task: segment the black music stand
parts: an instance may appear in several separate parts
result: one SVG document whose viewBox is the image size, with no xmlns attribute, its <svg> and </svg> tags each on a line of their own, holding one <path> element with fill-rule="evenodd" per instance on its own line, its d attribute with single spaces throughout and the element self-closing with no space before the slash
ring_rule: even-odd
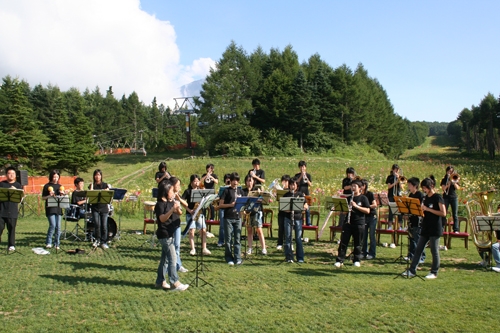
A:
<svg viewBox="0 0 500 333">
<path fill-rule="evenodd" d="M 270 192 L 249 191 L 248 196 L 249 197 L 257 197 L 259 198 L 258 203 L 260 204 L 260 208 L 263 205 L 269 205 L 271 201 L 272 195 Z M 255 250 L 254 252 L 255 256 L 257 256 L 259 252 L 259 248 L 258 246 L 260 242 L 260 238 L 255 239 L 257 235 L 255 232 L 253 235 L 254 239 L 256 242 Z M 258 212 L 258 210 L 255 211 Z"/>
<path fill-rule="evenodd" d="M 249 197 L 237 197 L 235 204 L 235 209 L 239 212 L 246 216 L 247 214 L 249 215 L 255 208 L 257 211 L 261 204 L 261 197 L 253 197 L 247 196 Z M 246 227 L 246 223 L 244 224 L 242 220 L 241 226 L 245 231 L 245 243 L 243 255 L 244 259 L 249 261 L 250 263 L 254 264 L 252 260 L 248 258 L 247 250 L 248 242 L 248 235 Z"/>
<path fill-rule="evenodd" d="M 119 221 L 117 233 L 114 238 L 115 238 L 120 241 L 121 233 L 121 204 L 127 191 L 126 189 L 114 188 L 113 191 L 114 191 L 113 200 L 117 201 L 118 203 L 119 208 L 118 213 L 119 217 Z"/>
<path fill-rule="evenodd" d="M 391 210 L 393 208 L 393 204 L 396 204 L 397 209 L 393 209 L 393 215 L 395 211 L 402 215 L 411 215 L 423 217 L 424 215 L 421 206 L 420 200 L 417 198 L 404 197 L 398 196 L 394 196 L 395 203 L 390 203 Z M 400 257 L 396 258 L 395 262 L 399 260 L 405 260 L 402 253 L 403 243 L 402 236 L 401 238 L 401 253 Z M 410 260 L 407 260 L 406 265 L 407 263 L 406 272 L 409 272 Z M 403 277 L 402 272 L 397 275 L 394 279 L 399 277 Z M 408 231 L 408 252 L 409 250 L 409 238 L 410 236 Z M 416 274 L 414 277 L 418 277 L 422 280 L 425 280 L 420 276 Z M 413 257 L 413 260 L 420 260 L 420 258 Z M 408 273 L 406 276 L 407 279 L 411 278 Z"/>
<path fill-rule="evenodd" d="M 297 210 L 304 211 L 304 205 L 306 201 L 305 197 L 280 197 L 279 202 L 279 211 L 284 211 L 282 212 L 293 214 Z M 293 218 L 290 219 L 291 223 L 290 228 L 291 228 L 290 233 L 293 234 L 293 226 L 294 222 Z M 277 264 L 279 265 L 287 261 L 286 257 L 285 255 L 285 259 Z M 290 250 L 293 245 L 292 243 L 293 237 L 291 237 Z M 300 262 L 292 261 L 297 264 L 300 265 Z M 296 235 L 296 237 L 300 237 L 303 235 Z M 289 192 L 288 190 L 284 193 Z M 293 257 L 293 250 L 292 255 Z"/>
<path fill-rule="evenodd" d="M 70 200 L 68 195 L 65 195 L 61 196 L 49 196 L 47 199 L 47 207 L 56 207 L 62 209 L 66 209 L 70 207 Z M 59 251 L 56 246 L 56 254 L 60 253 L 59 252 Z M 64 250 L 61 246 L 61 244 L 59 244 L 60 249 L 64 251 Z"/>
<path fill-rule="evenodd" d="M 185 236 L 193 224 L 197 225 L 196 224 L 195 218 L 199 211 L 202 210 L 207 209 L 216 197 L 214 189 L 202 189 L 198 190 L 192 190 L 191 195 L 191 202 L 199 202 L 199 204 L 192 216 L 192 220 L 190 224 L 185 226 L 186 228 L 183 233 Z M 204 256 L 202 246 L 202 241 L 200 236 L 201 230 L 197 234 L 196 246 L 197 248 L 196 260 L 195 277 L 191 282 L 191 286 L 194 281 L 197 288 L 199 279 L 205 283 L 201 286 L 209 285 L 212 287 L 214 286 L 199 276 L 200 270 L 205 276 L 205 270 L 209 271 L 208 267 L 204 263 Z M 199 261 L 200 255 L 201 259 Z"/>
<path fill-rule="evenodd" d="M 87 199 L 87 204 L 91 204 L 89 205 L 96 204 L 111 204 L 114 195 L 114 191 L 112 190 L 90 190 L 86 191 L 79 191 L 81 192 L 85 192 L 85 196 Z M 94 243 L 91 251 L 89 251 L 88 256 L 94 252 L 95 252 L 99 244 Z M 94 227 L 94 232 L 96 231 Z M 94 223 L 95 225 L 95 220 Z"/>
<path fill-rule="evenodd" d="M 0 202 L 10 202 L 18 204 L 21 202 L 24 196 L 24 191 L 20 189 L 2 188 L 0 188 Z M 24 255 L 16 250 L 13 251 L 10 251 L 10 254 L 18 253 L 19 254 Z M 6 255 L 8 255 L 9 254 L 8 245 Z M 17 211 L 17 206 L 16 209 Z"/>
<path fill-rule="evenodd" d="M 496 215 L 492 216 L 477 216 L 476 218 L 478 230 L 482 232 L 488 232 L 490 235 L 490 239 L 493 239 L 493 234 L 494 230 L 500 229 L 500 216 Z M 484 268 L 491 270 L 492 264 L 492 255 L 491 255 L 489 256 L 488 257 L 488 264 L 489 265 Z"/>
</svg>

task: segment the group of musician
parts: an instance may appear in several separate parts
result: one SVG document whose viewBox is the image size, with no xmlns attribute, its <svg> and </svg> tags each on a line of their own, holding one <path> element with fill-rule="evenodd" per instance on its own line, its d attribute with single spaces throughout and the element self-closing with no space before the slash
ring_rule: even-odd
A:
<svg viewBox="0 0 500 333">
<path fill-rule="evenodd" d="M 262 229 L 263 218 L 262 206 L 245 214 L 235 209 L 237 197 L 248 196 L 251 191 L 260 191 L 265 183 L 265 173 L 258 159 L 254 159 L 250 170 L 244 176 L 244 189 L 240 185 L 240 175 L 236 172 L 224 175 L 224 187 L 217 207 L 211 206 L 207 209 L 197 209 L 198 203 L 192 202 L 192 191 L 200 189 L 213 189 L 220 183 L 212 164 L 207 164 L 205 174 L 191 174 L 187 187 L 181 195 L 181 180 L 169 173 L 165 162 L 160 163 L 155 178 L 158 188 L 158 193 L 155 213 L 158 226 L 156 234 L 162 246 L 162 251 L 156 283 L 157 288 L 176 290 L 186 290 L 188 285 L 180 283 L 178 273 L 189 272 L 182 264 L 180 250 L 182 235 L 180 226 L 181 217 L 185 209 L 186 231 L 189 239 L 190 255 L 196 255 L 195 231 L 200 230 L 202 255 L 212 255 L 207 246 L 206 220 L 208 213 L 213 218 L 217 209 L 219 214 L 220 230 L 217 246 L 224 247 L 224 259 L 229 266 L 239 265 L 243 262 L 241 246 L 242 227 L 246 227 L 248 246 L 245 256 L 254 254 L 253 239 L 255 230 L 263 255 L 267 254 L 266 242 Z M 408 215 L 409 250 L 405 260 L 412 261 L 404 276 L 414 276 L 418 265 L 426 260 L 425 247 L 429 245 L 432 256 L 432 263 L 428 279 L 436 279 L 440 264 L 439 241 L 446 223 L 446 213 L 450 207 L 453 220 L 453 232 L 459 232 L 457 192 L 460 188 L 454 167 L 449 165 L 440 183 L 443 194 L 436 193 L 436 179 L 432 175 L 420 181 L 417 177 L 403 178 L 401 168 L 395 163 L 386 179 L 388 202 L 394 202 L 396 196 L 402 196 L 403 184 L 407 186 L 408 197 L 419 199 L 424 216 Z M 369 182 L 357 176 L 354 168 L 348 167 L 342 183 L 343 196 L 348 201 L 348 212 L 338 215 L 342 230 L 335 267 L 343 267 L 349 242 L 352 237 L 354 245 L 352 261 L 355 267 L 361 266 L 361 260 L 370 260 L 376 258 L 377 201 L 373 192 L 369 191 Z M 286 262 L 304 262 L 304 251 L 302 241 L 302 222 L 304 213 L 307 226 L 311 224 L 308 203 L 302 209 L 293 211 L 279 211 L 277 250 L 284 250 Z M 49 174 L 49 182 L 43 186 L 42 197 L 45 202 L 45 211 L 49 226 L 46 237 L 46 248 L 60 249 L 61 219 L 62 209 L 48 204 L 48 198 L 67 194 L 66 190 L 59 184 L 60 172 L 53 169 Z M 307 163 L 301 160 L 298 164 L 299 172 L 292 177 L 284 174 L 281 178 L 281 187 L 288 191 L 282 197 L 304 197 L 309 195 L 309 188 L 312 184 L 312 177 L 307 171 Z M 104 249 L 108 248 L 108 221 L 109 208 L 107 204 L 98 203 L 90 205 L 94 227 L 94 246 L 100 246 Z M 15 251 L 15 231 L 18 214 L 18 203 L 0 202 L 0 237 L 6 225 L 8 230 L 8 251 Z M 86 213 L 86 198 L 78 196 L 84 189 L 84 180 L 78 176 L 74 181 L 75 189 L 70 202 L 81 208 L 79 215 Z M 0 183 L 0 187 L 22 189 L 16 178 L 16 168 L 10 167 L 6 169 L 6 180 Z M 93 172 L 93 179 L 88 190 L 108 190 L 111 186 L 103 181 L 102 171 L 98 169 Z M 400 218 L 398 226 L 394 226 L 394 214 L 389 209 L 388 229 L 404 227 Z M 500 243 L 495 243 L 497 250 L 494 258 L 500 272 Z M 293 232 L 295 237 L 295 250 L 292 244 Z"/>
</svg>

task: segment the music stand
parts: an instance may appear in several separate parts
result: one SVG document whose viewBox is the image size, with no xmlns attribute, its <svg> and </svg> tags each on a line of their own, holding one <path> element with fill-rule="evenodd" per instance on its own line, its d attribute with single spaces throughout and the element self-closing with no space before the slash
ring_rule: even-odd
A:
<svg viewBox="0 0 500 333">
<path fill-rule="evenodd" d="M 279 200 L 279 204 L 278 209 L 283 212 L 292 214 L 296 211 L 304 211 L 304 205 L 306 201 L 305 197 L 281 197 Z M 294 221 L 292 217 L 290 220 L 292 224 L 290 227 L 291 228 L 290 232 L 292 235 L 293 229 L 293 225 Z M 277 264 L 279 265 L 284 262 L 288 262 L 285 255 L 285 259 Z M 292 237 L 291 237 L 290 250 L 292 247 Z M 303 235 L 296 235 L 296 237 L 300 237 Z M 298 262 L 292 261 L 297 264 L 300 265 Z M 293 257 L 293 250 L 292 255 Z M 285 191 L 288 192 L 290 191 Z"/>
<path fill-rule="evenodd" d="M 325 209 L 330 211 L 330 212 L 325 221 L 317 238 L 321 238 L 321 236 L 325 228 L 330 217 L 333 213 L 334 211 L 343 212 L 347 212 L 348 210 L 348 205 L 347 198 L 339 197 L 326 197 L 325 200 Z"/>
<path fill-rule="evenodd" d="M 124 197 L 127 192 L 127 189 L 114 188 L 113 200 L 117 201 L 118 203 L 119 208 L 118 212 L 119 218 L 118 230 L 117 233 L 114 238 L 115 238 L 120 241 L 121 233 L 121 204 Z"/>
<path fill-rule="evenodd" d="M 64 195 L 62 196 L 49 196 L 47 199 L 47 207 L 51 208 L 56 207 L 62 209 L 66 209 L 70 207 L 70 200 L 68 195 Z M 59 251 L 56 247 L 56 253 L 57 255 Z M 60 243 L 59 246 L 64 252 L 64 248 L 63 250 Z"/>
<path fill-rule="evenodd" d="M 424 215 L 421 206 L 420 200 L 417 198 L 404 197 L 398 196 L 394 196 L 395 202 L 390 202 L 389 204 L 393 213 L 396 212 L 403 215 L 411 215 L 423 217 Z M 401 236 L 401 242 L 400 247 L 401 255 L 395 261 L 404 259 L 402 252 L 403 243 L 403 239 Z M 407 265 L 406 272 L 408 272 L 410 264 L 409 260 L 406 261 Z M 404 276 L 400 272 L 394 279 Z M 409 231 L 408 233 L 408 252 L 409 250 Z M 415 277 L 419 277 L 420 279 L 424 280 L 422 277 L 415 274 Z M 420 258 L 413 257 L 413 260 L 419 260 Z M 411 278 L 408 273 L 405 278 Z M 393 209 L 394 204 L 396 205 L 396 209 Z"/>
<path fill-rule="evenodd" d="M 2 188 L 0 188 L 0 202 L 10 202 L 18 204 L 21 202 L 24 196 L 24 191 L 20 189 Z M 13 251 L 11 251 L 11 254 L 16 253 L 24 255 L 16 250 Z M 9 254 L 8 245 L 6 255 L 8 255 Z M 16 209 L 17 211 L 17 206 Z"/>
<path fill-rule="evenodd" d="M 500 216 L 496 215 L 492 216 L 477 216 L 476 218 L 478 230 L 482 232 L 487 232 L 490 234 L 490 238 L 493 239 L 493 234 L 494 230 L 499 229 L 500 229 Z M 492 263 L 492 255 L 488 256 L 488 265 L 491 271 Z"/>
<path fill-rule="evenodd" d="M 87 190 L 89 191 L 85 191 L 86 192 L 87 204 L 91 204 L 89 205 L 96 204 L 111 204 L 114 195 L 114 191 L 112 190 Z M 92 244 L 95 245 L 92 249 L 88 254 L 88 256 L 94 252 L 95 252 L 97 248 L 97 244 Z M 94 232 L 96 231 L 94 227 Z M 96 221 L 94 221 L 95 225 Z"/>
<path fill-rule="evenodd" d="M 270 202 L 271 197 L 271 193 L 267 192 L 249 191 L 248 196 L 249 197 L 259 197 L 263 200 L 261 200 L 261 205 L 268 205 Z"/>
</svg>

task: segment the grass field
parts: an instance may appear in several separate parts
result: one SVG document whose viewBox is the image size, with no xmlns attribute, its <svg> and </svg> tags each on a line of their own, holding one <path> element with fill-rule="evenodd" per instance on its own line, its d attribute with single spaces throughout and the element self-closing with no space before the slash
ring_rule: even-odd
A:
<svg viewBox="0 0 500 333">
<path fill-rule="evenodd" d="M 38 216 L 30 210 L 18 223 L 16 247 L 21 254 L 2 255 L 0 262 L 0 302 L 1 332 L 54 332 L 373 332 L 496 332 L 498 309 L 496 298 L 500 275 L 480 268 L 477 264 L 480 260 L 472 241 L 467 251 L 461 241 L 455 240 L 450 250 L 441 252 L 441 266 L 438 279 L 427 281 L 397 277 L 407 266 L 394 260 L 400 255 L 400 248 L 377 247 L 377 259 L 363 262 L 359 269 L 347 263 L 345 269 L 334 269 L 333 264 L 337 249 L 326 231 L 320 241 L 305 244 L 306 264 L 279 264 L 284 260 L 283 252 L 275 250 L 276 238 L 267 239 L 269 251 L 268 256 L 256 256 L 239 267 L 230 267 L 223 261 L 223 249 L 216 247 L 216 238 L 208 239 L 212 256 L 205 257 L 206 270 L 200 276 L 214 286 L 192 286 L 181 294 L 153 289 L 161 250 L 145 242 L 151 239 L 152 225 L 148 235 L 136 234 L 142 227 L 142 201 L 150 199 L 149 189 L 154 186 L 152 178 L 161 156 L 128 156 L 108 159 L 100 164 L 105 180 L 117 187 L 140 192 L 139 203 L 123 202 L 122 235 L 106 252 L 100 249 L 89 255 L 90 243 L 65 240 L 62 244 L 64 250 L 83 248 L 87 254 L 73 256 L 63 252 L 43 256 L 34 254 L 31 248 L 43 246 L 48 223 L 43 215 Z M 498 162 L 472 161 L 461 160 L 452 150 L 443 151 L 443 160 L 436 159 L 441 149 L 429 140 L 427 144 L 408 154 L 399 163 L 407 175 L 433 173 L 442 177 L 446 163 L 455 163 L 466 184 L 463 197 L 481 187 L 491 187 L 498 183 Z M 382 189 L 392 161 L 353 161 L 322 157 L 304 157 L 314 178 L 314 186 L 326 193 L 317 192 L 320 199 L 337 189 L 346 166 L 354 166 L 362 176 L 371 177 L 374 187 Z M 184 180 L 195 171 L 201 174 L 206 163 L 213 162 L 219 175 L 232 170 L 242 173 L 250 168 L 250 159 L 215 159 L 183 159 L 168 161 L 169 169 Z M 298 157 L 287 159 L 261 158 L 268 179 L 278 178 L 282 173 L 295 173 Z M 194 283 L 196 258 L 188 255 L 189 247 L 184 239 L 181 252 L 184 265 L 191 271 L 180 275 L 182 283 Z M 431 267 L 428 259 L 418 274 L 425 276 Z M 1 243 L 3 252 L 7 235 L 5 230 Z M 275 220 L 273 235 L 277 235 L 277 224 Z M 37 201 L 31 198 L 35 213 Z M 405 238 L 403 256 L 407 252 Z M 313 238 L 312 231 L 304 237 Z M 321 223 L 326 218 L 322 210 Z M 382 243 L 390 239 L 382 236 Z M 75 223 L 68 223 L 69 230 Z M 212 231 L 218 235 L 218 227 Z"/>
</svg>

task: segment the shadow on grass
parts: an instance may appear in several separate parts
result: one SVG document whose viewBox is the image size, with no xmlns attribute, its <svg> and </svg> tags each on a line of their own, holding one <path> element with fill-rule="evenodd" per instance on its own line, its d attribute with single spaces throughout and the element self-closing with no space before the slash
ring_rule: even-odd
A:
<svg viewBox="0 0 500 333">
<path fill-rule="evenodd" d="M 146 283 L 134 282 L 118 279 L 112 279 L 105 277 L 100 276 L 94 277 L 69 276 L 59 275 L 40 275 L 40 277 L 45 278 L 52 279 L 61 282 L 76 286 L 83 283 L 100 285 L 121 286 L 127 286 L 139 288 L 154 289 L 150 283 Z"/>
<path fill-rule="evenodd" d="M 107 265 L 98 263 L 84 262 L 59 262 L 62 264 L 73 266 L 73 270 L 83 270 L 91 268 L 104 269 L 110 271 L 147 271 L 156 272 L 157 270 L 156 268 L 146 269 L 148 268 L 140 267 L 135 268 L 130 266 L 120 265 Z"/>
</svg>

